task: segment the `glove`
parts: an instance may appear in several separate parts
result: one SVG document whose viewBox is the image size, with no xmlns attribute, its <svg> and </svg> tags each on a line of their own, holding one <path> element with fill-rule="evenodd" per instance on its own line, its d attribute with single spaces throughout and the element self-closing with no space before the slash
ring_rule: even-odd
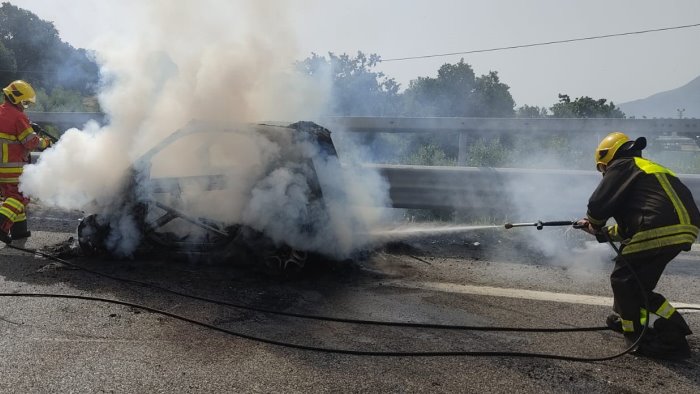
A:
<svg viewBox="0 0 700 394">
<path fill-rule="evenodd" d="M 52 146 L 53 143 L 52 143 L 51 139 L 47 138 L 44 138 L 40 137 L 40 145 L 39 147 L 42 151 Z"/>
<path fill-rule="evenodd" d="M 584 218 L 579 220 L 575 223 L 573 227 L 576 228 L 580 229 L 592 235 L 594 235 L 598 234 L 600 230 L 593 227 L 593 226 L 587 218 Z"/>
</svg>

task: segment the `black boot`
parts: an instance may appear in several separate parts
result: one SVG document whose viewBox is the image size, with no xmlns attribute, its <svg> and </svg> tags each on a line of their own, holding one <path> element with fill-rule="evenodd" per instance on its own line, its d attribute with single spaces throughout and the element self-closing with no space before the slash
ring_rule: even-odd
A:
<svg viewBox="0 0 700 394">
<path fill-rule="evenodd" d="M 660 335 L 652 340 L 647 340 L 643 339 L 635 352 L 635 354 L 657 359 L 668 360 L 683 360 L 691 357 L 691 352 L 690 347 L 684 335 Z"/>
<path fill-rule="evenodd" d="M 653 328 L 648 328 L 641 339 L 638 341 L 636 349 L 633 350 L 633 354 L 656 359 L 667 360 L 682 360 L 691 357 L 691 350 L 685 336 L 679 333 L 666 333 L 662 334 Z M 626 344 L 628 347 L 635 343 L 641 333 L 641 329 L 634 332 L 625 333 Z"/>
<path fill-rule="evenodd" d="M 10 220 L 5 218 L 6 219 L 0 219 L 0 241 L 6 244 L 10 244 L 12 242 L 12 238 L 10 234 L 9 230 L 13 224 Z"/>
<path fill-rule="evenodd" d="M 659 318 L 653 323 L 655 335 L 652 341 L 649 341 L 638 349 L 640 354 L 655 358 L 670 360 L 681 360 L 691 357 L 691 351 L 686 336 L 693 334 L 683 317 L 677 312 L 675 312 L 669 319 Z"/>
<path fill-rule="evenodd" d="M 692 331 L 685 320 L 679 312 L 675 311 L 668 319 L 662 318 L 657 319 L 654 323 L 654 328 L 661 333 L 678 333 L 684 336 L 691 335 Z"/>
<path fill-rule="evenodd" d="M 0 230 L 0 241 L 6 244 L 11 244 L 12 240 L 12 238 L 10 234 L 3 232 L 5 231 Z"/>
<path fill-rule="evenodd" d="M 31 231 L 28 230 L 27 220 L 22 220 L 24 221 L 15 222 L 11 229 L 12 240 L 13 239 L 15 240 L 27 238 L 31 236 Z"/>
<path fill-rule="evenodd" d="M 616 332 L 620 333 L 624 333 L 622 326 L 622 321 L 620 317 L 616 314 L 612 314 L 607 317 L 606 322 L 607 327 Z"/>
</svg>

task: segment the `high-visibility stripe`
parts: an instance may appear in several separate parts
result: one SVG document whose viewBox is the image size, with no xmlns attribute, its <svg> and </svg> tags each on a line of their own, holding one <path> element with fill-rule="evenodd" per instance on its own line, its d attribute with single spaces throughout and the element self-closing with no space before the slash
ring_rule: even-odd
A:
<svg viewBox="0 0 700 394">
<path fill-rule="evenodd" d="M 4 216 L 8 219 L 13 222 L 15 222 L 17 215 L 16 213 L 9 209 L 3 206 L 1 207 L 0 208 L 0 215 Z"/>
<path fill-rule="evenodd" d="M 16 177 L 0 178 L 0 183 L 11 183 L 9 184 L 15 183 L 19 183 L 19 179 L 20 178 Z"/>
<path fill-rule="evenodd" d="M 697 227 L 691 224 L 676 224 L 638 232 L 632 238 L 629 244 L 633 244 L 639 242 L 656 238 L 684 233 L 689 233 L 697 236 L 700 231 Z"/>
<path fill-rule="evenodd" d="M 697 235 L 691 234 L 680 234 L 676 235 L 670 236 L 645 241 L 630 245 L 626 245 L 622 251 L 623 256 L 624 255 L 669 246 L 694 243 L 697 238 Z"/>
<path fill-rule="evenodd" d="M 648 174 L 653 174 L 662 173 L 671 175 L 676 177 L 675 173 L 669 169 L 662 166 L 649 160 L 639 157 L 634 157 L 635 163 L 642 171 Z"/>
<path fill-rule="evenodd" d="M 663 318 L 668 319 L 675 313 L 675 309 L 666 299 L 664 302 L 655 313 L 659 316 Z"/>
<path fill-rule="evenodd" d="M 4 133 L 0 132 L 0 139 L 3 139 L 13 141 L 17 141 L 17 137 L 16 136 L 12 134 Z"/>
<path fill-rule="evenodd" d="M 609 228 L 609 234 L 614 237 L 615 237 L 619 236 L 618 225 L 616 224 L 610 227 Z"/>
<path fill-rule="evenodd" d="M 19 200 L 9 197 L 11 198 L 8 198 L 4 201 L 3 206 L 7 205 L 15 209 L 18 214 L 24 211 L 25 207 Z"/>
<path fill-rule="evenodd" d="M 0 174 L 14 174 L 12 173 L 21 174 L 23 171 L 23 167 L 19 166 L 21 167 L 0 167 Z"/>
<path fill-rule="evenodd" d="M 634 323 L 632 322 L 634 321 L 621 319 L 622 327 L 623 331 L 626 332 L 634 332 Z"/>
<path fill-rule="evenodd" d="M 616 224 L 612 226 L 608 226 L 606 229 L 611 240 L 621 242 L 622 238 L 619 233 L 619 228 L 617 224 Z"/>
<path fill-rule="evenodd" d="M 689 215 L 685 207 L 676 192 L 673 188 L 668 179 L 666 174 L 654 174 L 671 201 L 678 216 L 680 224 L 689 224 L 690 220 Z"/>
<path fill-rule="evenodd" d="M 15 223 L 17 223 L 22 222 L 27 220 L 27 218 L 26 213 L 20 213 L 22 214 L 18 214 Z"/>
<path fill-rule="evenodd" d="M 9 159 L 9 157 L 8 144 L 3 143 L 2 146 L 2 163 L 8 163 Z"/>
<path fill-rule="evenodd" d="M 17 140 L 24 142 L 34 131 L 31 126 L 21 132 L 17 137 Z"/>
<path fill-rule="evenodd" d="M 646 323 L 648 319 L 648 311 L 644 308 L 640 308 L 640 323 L 642 326 L 646 325 Z"/>
</svg>

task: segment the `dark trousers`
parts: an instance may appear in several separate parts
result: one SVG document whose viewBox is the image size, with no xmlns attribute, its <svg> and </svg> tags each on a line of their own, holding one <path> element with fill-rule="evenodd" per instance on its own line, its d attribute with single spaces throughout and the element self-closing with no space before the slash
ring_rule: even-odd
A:
<svg viewBox="0 0 700 394">
<path fill-rule="evenodd" d="M 638 334 L 642 329 L 643 325 L 640 320 L 644 316 L 650 316 L 646 311 L 648 305 L 648 313 L 653 313 L 663 306 L 666 300 L 662 295 L 653 291 L 657 284 L 667 264 L 681 252 L 681 247 L 656 249 L 646 252 L 618 257 L 610 278 L 614 297 L 614 309 L 623 320 L 633 321 L 634 325 L 634 332 Z M 683 317 L 676 311 L 655 327 L 672 334 L 689 335 L 691 332 Z M 645 297 L 649 304 L 645 306 Z"/>
</svg>

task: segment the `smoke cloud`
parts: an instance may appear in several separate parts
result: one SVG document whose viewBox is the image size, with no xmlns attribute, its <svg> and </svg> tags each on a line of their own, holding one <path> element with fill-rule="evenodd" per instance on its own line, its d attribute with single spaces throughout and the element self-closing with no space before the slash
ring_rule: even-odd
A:
<svg viewBox="0 0 700 394">
<path fill-rule="evenodd" d="M 142 173 L 133 178 L 225 174 L 223 190 L 209 191 L 198 182 L 180 183 L 181 195 L 167 202 L 195 217 L 203 216 L 231 223 L 246 224 L 269 235 L 275 242 L 344 258 L 369 241 L 367 228 L 382 216 L 370 208 L 386 203 L 386 186 L 376 173 L 344 171 L 336 157 L 324 155 L 313 141 L 268 127 L 244 125 L 265 120 L 291 121 L 315 119 L 329 100 L 329 82 L 300 75 L 292 69 L 297 54 L 291 25 L 294 12 L 283 2 L 213 0 L 191 1 L 155 0 L 146 2 L 131 1 L 119 6 L 131 7 L 130 17 L 114 35 L 96 38 L 102 80 L 99 101 L 109 120 L 103 127 L 91 122 L 81 129 L 67 130 L 57 144 L 43 153 L 36 164 L 27 166 L 20 182 L 23 192 L 49 205 L 107 215 L 114 231 L 109 240 L 126 257 L 139 245 L 133 218 L 125 211 L 114 217 L 132 167 Z M 146 169 L 136 160 L 176 130 L 199 127 L 198 132 L 177 141 L 157 155 Z M 313 201 L 310 191 L 314 166 L 323 184 L 324 201 Z M 307 223 L 313 223 L 313 233 L 303 231 Z M 147 189 L 137 186 L 143 199 Z M 111 3 L 99 3 L 108 8 Z"/>
</svg>

